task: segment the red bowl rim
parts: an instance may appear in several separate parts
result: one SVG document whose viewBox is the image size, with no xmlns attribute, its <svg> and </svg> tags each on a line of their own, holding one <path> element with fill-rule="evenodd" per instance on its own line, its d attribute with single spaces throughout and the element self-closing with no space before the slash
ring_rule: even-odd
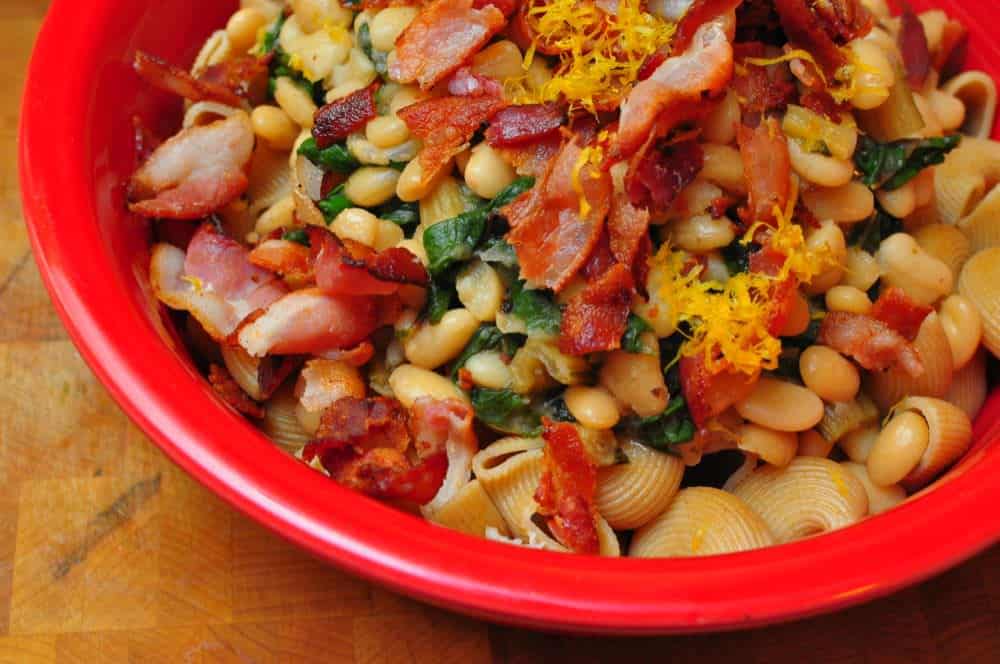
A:
<svg viewBox="0 0 1000 664">
<path fill-rule="evenodd" d="M 978 445 L 944 482 L 893 511 L 841 531 L 769 549 L 712 558 L 673 560 L 598 559 L 526 550 L 452 533 L 348 491 L 299 466 L 213 398 L 198 375 L 166 347 L 157 329 L 135 305 L 125 276 L 111 272 L 108 246 L 89 221 L 98 212 L 94 182 L 80 163 L 87 147 L 86 108 L 99 57 L 93 43 L 113 23 L 114 1 L 97 2 L 84 13 L 68 0 L 55 0 L 36 45 L 25 92 L 20 129 L 20 175 L 24 209 L 37 263 L 58 312 L 83 357 L 124 410 L 174 462 L 241 511 L 297 544 L 346 570 L 430 603 L 486 618 L 531 627 L 593 633 L 670 633 L 742 628 L 813 615 L 879 597 L 957 564 L 1000 539 L 1000 465 L 1000 446 L 986 443 L 1000 434 L 1000 395 L 994 393 L 977 427 Z M 59 85 L 52 85 L 52 72 L 59 72 Z"/>
</svg>

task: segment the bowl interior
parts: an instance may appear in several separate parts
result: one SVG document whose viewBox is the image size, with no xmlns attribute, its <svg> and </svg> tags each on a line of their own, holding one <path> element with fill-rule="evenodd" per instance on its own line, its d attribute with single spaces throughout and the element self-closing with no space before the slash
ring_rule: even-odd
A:
<svg viewBox="0 0 1000 664">
<path fill-rule="evenodd" d="M 86 13 L 68 0 L 55 0 L 33 58 L 22 114 L 21 169 L 24 202 L 39 265 L 61 316 L 88 362 L 122 406 L 176 462 L 237 507 L 292 540 L 340 566 L 436 604 L 513 623 L 590 632 L 647 633 L 739 627 L 804 616 L 877 596 L 925 577 L 977 552 L 1000 537 L 1000 512 L 992 507 L 1000 496 L 1000 398 L 995 394 L 977 423 L 977 446 L 940 484 L 893 511 L 843 531 L 771 549 L 696 560 L 607 560 L 530 551 L 479 540 L 444 530 L 343 489 L 289 458 L 218 401 L 192 366 L 169 321 L 148 288 L 149 226 L 125 212 L 123 184 L 135 167 L 132 117 L 137 115 L 163 136 L 178 126 L 180 101 L 148 89 L 128 67 L 137 48 L 179 63 L 190 63 L 203 40 L 237 7 L 233 0 L 95 0 Z M 1000 54 L 986 28 L 1000 12 L 989 7 L 914 1 L 914 6 L 945 6 L 973 29 L 970 66 L 1000 73 Z"/>
</svg>

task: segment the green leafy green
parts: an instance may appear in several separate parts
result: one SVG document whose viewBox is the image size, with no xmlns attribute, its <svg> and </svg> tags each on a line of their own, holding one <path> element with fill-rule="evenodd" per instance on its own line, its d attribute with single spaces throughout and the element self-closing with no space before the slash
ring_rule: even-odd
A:
<svg viewBox="0 0 1000 664">
<path fill-rule="evenodd" d="M 269 68 L 268 93 L 273 98 L 275 92 L 277 80 L 284 77 L 289 79 L 296 85 L 304 90 L 315 100 L 322 101 L 322 86 L 319 82 L 315 84 L 306 79 L 302 73 L 290 66 L 291 59 L 287 52 L 278 45 L 273 48 L 273 56 Z"/>
<path fill-rule="evenodd" d="M 311 137 L 302 143 L 298 150 L 298 154 L 303 155 L 319 168 L 326 172 L 350 173 L 357 169 L 360 164 L 348 150 L 345 145 L 339 143 L 322 150 L 318 148 L 315 138 Z"/>
<path fill-rule="evenodd" d="M 502 191 L 493 201 L 486 205 L 433 225 L 424 232 L 423 240 L 429 261 L 429 270 L 434 276 L 441 273 L 457 263 L 469 260 L 473 257 L 477 248 L 484 239 L 490 219 L 501 209 L 533 186 L 534 178 L 521 178 Z"/>
<path fill-rule="evenodd" d="M 287 231 L 282 235 L 282 239 L 300 244 L 307 247 L 311 246 L 310 240 L 307 232 L 303 229 L 292 229 Z"/>
<path fill-rule="evenodd" d="M 456 294 L 454 279 L 446 275 L 441 278 L 432 279 L 427 291 L 427 301 L 422 316 L 431 324 L 438 324 L 449 309 Z"/>
<path fill-rule="evenodd" d="M 649 447 L 666 452 L 674 452 L 673 447 L 691 441 L 697 431 L 688 411 L 686 401 L 683 396 L 678 395 L 672 399 L 663 413 L 653 417 L 641 419 L 631 424 L 638 434 L 637 438 L 639 442 Z"/>
<path fill-rule="evenodd" d="M 260 45 L 260 51 L 261 55 L 266 55 L 274 51 L 277 46 L 281 31 L 288 17 L 282 13 L 276 20 L 272 27 L 266 32 Z"/>
<path fill-rule="evenodd" d="M 344 192 L 344 185 L 342 184 L 329 193 L 326 197 L 318 202 L 317 205 L 324 215 L 327 224 L 331 223 L 341 212 L 354 206 L 353 202 L 348 198 Z"/>
<path fill-rule="evenodd" d="M 652 327 L 646 320 L 635 314 L 629 314 L 626 329 L 621 342 L 621 348 L 627 352 L 637 354 L 646 352 L 641 342 L 641 335 L 647 332 L 653 331 Z"/>
<path fill-rule="evenodd" d="M 760 249 L 760 245 L 756 243 L 745 243 L 738 239 L 722 249 L 721 253 L 730 275 L 749 272 L 750 266 L 750 255 L 754 252 Z"/>
<path fill-rule="evenodd" d="M 537 436 L 542 432 L 540 415 L 532 409 L 530 400 L 509 390 L 497 390 L 478 388 L 472 391 L 471 399 L 477 418 L 491 428 L 504 433 L 525 436 Z"/>
<path fill-rule="evenodd" d="M 854 157 L 856 166 L 863 176 L 862 181 L 871 188 L 890 191 L 900 188 L 909 182 L 924 169 L 930 166 L 943 163 L 948 153 L 957 147 L 961 141 L 960 133 L 947 136 L 918 140 L 905 140 L 888 143 L 880 143 L 865 135 L 861 136 Z"/>
<path fill-rule="evenodd" d="M 849 238 L 849 244 L 872 254 L 876 253 L 883 240 L 896 233 L 904 231 L 902 221 L 888 214 L 879 205 L 872 217 L 867 221 L 857 226 Z"/>
<path fill-rule="evenodd" d="M 382 206 L 375 210 L 375 215 L 381 219 L 389 221 L 403 227 L 414 225 L 419 223 L 419 207 L 417 203 L 406 203 L 396 199 Z"/>
<path fill-rule="evenodd" d="M 576 422 L 576 420 L 570 412 L 565 402 L 562 392 L 554 396 L 545 400 L 540 404 L 539 408 L 541 415 L 555 421 L 564 422 Z"/>
<path fill-rule="evenodd" d="M 492 350 L 500 346 L 504 335 L 496 326 L 490 325 L 482 325 L 475 333 L 463 351 L 455 361 L 452 368 L 451 376 L 453 380 L 457 380 L 459 371 L 472 356 L 485 351 Z"/>
<path fill-rule="evenodd" d="M 373 64 L 376 72 L 383 78 L 388 75 L 387 54 L 373 48 L 370 29 L 368 22 L 363 22 L 358 30 L 358 43 L 361 49 Z"/>
<path fill-rule="evenodd" d="M 518 280 L 512 284 L 509 293 L 510 312 L 516 316 L 524 322 L 529 332 L 546 335 L 554 336 L 559 333 L 562 319 L 562 312 L 558 305 L 554 302 L 546 291 L 525 289 L 525 281 Z"/>
<path fill-rule="evenodd" d="M 516 252 L 503 236 L 496 236 L 486 240 L 476 254 L 483 262 L 498 264 L 513 269 L 518 268 L 519 264 Z"/>
</svg>

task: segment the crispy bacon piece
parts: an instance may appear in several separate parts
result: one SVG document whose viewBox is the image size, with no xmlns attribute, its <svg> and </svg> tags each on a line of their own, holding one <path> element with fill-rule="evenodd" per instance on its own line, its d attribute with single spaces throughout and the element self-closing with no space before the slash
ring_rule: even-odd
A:
<svg viewBox="0 0 1000 664">
<path fill-rule="evenodd" d="M 750 113 L 758 116 L 773 111 L 783 111 L 795 98 L 797 90 L 786 65 L 759 66 L 746 62 L 746 58 L 762 58 L 766 56 L 766 46 L 759 42 L 737 44 L 735 51 L 737 60 L 743 61 L 743 66 L 740 74 L 735 77 L 733 85 L 745 113 Z"/>
<path fill-rule="evenodd" d="M 317 353 L 318 358 L 342 362 L 354 367 L 362 367 L 372 360 L 376 351 L 371 341 L 365 341 L 355 347 L 345 350 L 333 350 Z"/>
<path fill-rule="evenodd" d="M 743 219 L 748 225 L 758 221 L 772 224 L 776 223 L 775 210 L 785 211 L 791 192 L 791 163 L 787 139 L 775 117 L 765 119 L 754 129 L 741 124 L 738 130 L 738 141 L 744 168 L 744 175 L 749 193 L 748 205 Z"/>
<path fill-rule="evenodd" d="M 749 396 L 757 382 L 758 376 L 749 376 L 745 374 L 726 371 L 719 373 L 712 373 L 705 364 L 703 357 L 683 357 L 679 364 L 682 390 L 690 413 L 695 424 L 699 429 L 704 428 L 710 420 L 721 414 L 738 402 Z"/>
<path fill-rule="evenodd" d="M 634 288 L 632 274 L 629 268 L 616 262 L 612 267 L 601 275 L 570 301 L 564 313 L 561 324 L 559 347 L 563 353 L 580 356 L 597 352 L 611 351 L 620 348 L 622 336 L 625 332 Z"/>
<path fill-rule="evenodd" d="M 378 308 L 375 298 L 326 294 L 318 289 L 303 289 L 289 294 L 274 303 L 261 315 L 240 329 L 237 338 L 241 346 L 254 357 L 261 357 L 271 354 L 312 354 L 331 350 L 352 348 L 368 338 L 378 325 Z"/>
<path fill-rule="evenodd" d="M 351 134 L 363 128 L 372 119 L 378 115 L 375 95 L 380 83 L 376 82 L 365 88 L 354 92 L 325 105 L 316 112 L 312 134 L 319 148 L 325 149 L 345 139 Z"/>
<path fill-rule="evenodd" d="M 395 81 L 402 83 L 418 83 L 422 89 L 429 90 L 457 70 L 485 45 L 507 24 L 504 13 L 491 4 L 480 9 L 474 8 L 474 0 L 436 0 L 426 6 L 396 41 L 396 59 L 390 64 L 389 75 Z"/>
<path fill-rule="evenodd" d="M 213 101 L 239 108 L 243 103 L 241 97 L 228 87 L 220 83 L 196 78 L 186 71 L 139 50 L 134 57 L 133 67 L 137 74 L 150 84 L 166 92 L 178 95 L 190 101 Z"/>
<path fill-rule="evenodd" d="M 242 414 L 258 419 L 262 419 L 266 415 L 259 404 L 246 394 L 224 367 L 211 364 L 208 379 L 214 391 L 229 405 Z"/>
<path fill-rule="evenodd" d="M 246 55 L 235 58 L 207 67 L 199 77 L 200 81 L 207 84 L 223 86 L 254 105 L 264 102 L 267 91 L 267 76 L 272 55 L 261 57 Z"/>
<path fill-rule="evenodd" d="M 809 51 L 828 75 L 833 76 L 839 68 L 847 64 L 847 60 L 832 36 L 828 34 L 818 16 L 811 8 L 810 0 L 773 0 L 782 25 L 790 42 L 796 47 Z"/>
<path fill-rule="evenodd" d="M 250 252 L 249 259 L 252 264 L 269 271 L 302 281 L 311 281 L 315 279 L 313 267 L 313 254 L 310 248 L 299 243 L 281 239 L 268 239 L 259 244 Z"/>
<path fill-rule="evenodd" d="M 453 96 L 429 99 L 401 109 L 398 114 L 414 135 L 423 140 L 424 146 L 419 155 L 424 182 L 431 182 L 450 162 L 453 157 L 467 148 L 472 137 L 479 128 L 505 106 L 502 97 L 488 96 L 460 97 Z"/>
<path fill-rule="evenodd" d="M 276 275 L 253 265 L 249 260 L 247 250 L 241 245 L 217 232 L 210 224 L 204 224 L 191 240 L 187 252 L 168 244 L 159 244 L 154 247 L 150 267 L 150 281 L 154 292 L 159 300 L 171 308 L 190 312 L 216 342 L 225 340 L 247 316 L 260 309 L 265 308 L 286 294 L 287 288 Z"/>
<path fill-rule="evenodd" d="M 632 205 L 642 208 L 650 208 L 656 211 L 664 211 L 670 208 L 679 193 L 694 180 L 703 167 L 704 155 L 702 148 L 696 140 L 686 140 L 679 143 L 662 147 L 654 146 L 644 152 L 637 153 L 631 161 L 626 180 L 626 187 Z"/>
<path fill-rule="evenodd" d="M 824 29 L 838 44 L 845 44 L 853 40 L 866 36 L 871 30 L 875 22 L 874 17 L 867 9 L 861 0 L 829 0 L 813 3 L 813 10 Z"/>
<path fill-rule="evenodd" d="M 963 24 L 958 20 L 952 19 L 946 23 L 943 31 L 941 44 L 934 59 L 934 68 L 940 72 L 942 82 L 956 75 L 963 69 L 968 49 L 969 39 L 969 33 Z"/>
<path fill-rule="evenodd" d="M 469 404 L 455 399 L 437 400 L 426 396 L 417 400 L 410 409 L 410 430 L 418 457 L 425 463 L 443 457 L 447 460 L 447 471 L 442 481 L 437 483 L 438 489 L 430 501 L 424 501 L 424 514 L 430 514 L 451 501 L 468 482 L 471 476 L 473 458 L 480 448 L 474 429 L 474 412 Z"/>
<path fill-rule="evenodd" d="M 493 117 L 485 136 L 488 143 L 495 148 L 519 147 L 535 143 L 557 134 L 565 119 L 565 112 L 556 104 L 533 104 L 531 105 L 512 106 L 502 110 Z"/>
<path fill-rule="evenodd" d="M 926 33 L 921 22 L 909 4 L 904 1 L 903 9 L 900 19 L 900 29 L 898 37 L 898 45 L 906 70 L 908 82 L 913 89 L 921 89 L 931 69 L 931 58 Z"/>
<path fill-rule="evenodd" d="M 801 95 L 799 101 L 800 105 L 833 121 L 839 122 L 842 115 L 846 110 L 846 104 L 838 104 L 829 93 L 824 90 L 808 90 Z"/>
<path fill-rule="evenodd" d="M 488 96 L 497 97 L 503 97 L 503 86 L 495 79 L 476 73 L 469 67 L 461 67 L 448 81 L 447 88 L 450 95 L 462 97 Z"/>
<path fill-rule="evenodd" d="M 512 164 L 518 174 L 522 176 L 530 176 L 540 179 L 546 172 L 551 161 L 560 150 L 562 142 L 561 136 L 557 134 L 553 135 L 532 144 L 517 148 L 498 148 L 505 160 Z"/>
<path fill-rule="evenodd" d="M 898 287 L 890 287 L 882 292 L 869 314 L 873 318 L 884 323 L 911 342 L 916 338 L 924 321 L 933 311 L 932 307 L 917 303 Z"/>
<path fill-rule="evenodd" d="M 551 164 L 548 172 L 541 182 L 506 209 L 512 228 L 508 238 L 519 256 L 522 277 L 533 284 L 560 291 L 584 265 L 601 235 L 610 206 L 613 189 L 610 175 L 588 163 L 583 163 L 583 150 L 575 141 L 566 144 Z"/>
<path fill-rule="evenodd" d="M 594 247 L 587 261 L 581 269 L 580 273 L 587 282 L 591 282 L 600 278 L 605 272 L 613 267 L 617 262 L 611 251 L 609 235 L 607 231 L 602 233 Z"/>
<path fill-rule="evenodd" d="M 647 237 L 650 221 L 650 214 L 648 209 L 635 207 L 624 195 L 616 194 L 613 200 L 608 222 L 608 230 L 611 252 L 617 261 L 628 267 L 634 266 L 636 258 L 639 253 L 643 239 Z"/>
<path fill-rule="evenodd" d="M 575 427 L 568 423 L 556 423 L 545 417 L 543 421 L 545 445 L 543 474 L 534 498 L 539 506 L 538 513 L 545 518 L 550 530 L 559 542 L 574 552 L 596 555 L 600 552 L 600 546 L 596 523 L 597 512 L 594 504 L 597 484 L 597 471 L 595 463 L 591 460 Z"/>
<path fill-rule="evenodd" d="M 681 53 L 687 50 L 695 39 L 698 30 L 705 24 L 720 16 L 727 15 L 735 10 L 741 5 L 743 0 L 694 0 L 678 22 L 671 46 L 673 53 Z"/>
<path fill-rule="evenodd" d="M 442 454 L 428 459 L 416 466 L 412 465 L 403 453 L 393 449 L 377 448 L 358 456 L 346 451 L 328 450 L 321 458 L 325 467 L 335 481 L 353 490 L 381 499 L 397 499 L 421 505 L 431 501 L 438 492 L 447 471 L 448 461 L 446 456 Z"/>
<path fill-rule="evenodd" d="M 401 284 L 428 285 L 429 275 L 420 260 L 408 250 L 403 248 L 391 248 L 378 253 L 357 243 L 343 242 L 327 230 L 311 226 L 309 232 L 317 285 L 323 291 L 332 294 L 360 296 L 395 294 Z"/>
<path fill-rule="evenodd" d="M 248 185 L 247 171 L 255 143 L 255 136 L 247 113 L 239 112 L 228 118 L 209 125 L 185 129 L 158 147 L 149 158 L 132 176 L 128 189 L 131 211 L 146 217 L 195 220 L 206 218 L 245 192 Z"/>
<path fill-rule="evenodd" d="M 317 441 L 340 448 L 350 446 L 356 453 L 361 454 L 368 450 L 378 448 L 389 448 L 404 452 L 408 449 L 411 441 L 408 426 L 409 417 L 405 408 L 397 400 L 380 397 L 366 399 L 346 397 L 336 401 L 323 412 L 320 425 L 316 435 Z"/>
<path fill-rule="evenodd" d="M 407 249 L 399 247 L 394 247 L 369 255 L 365 260 L 366 268 L 376 278 L 381 280 L 399 284 L 407 284 L 421 286 L 428 286 L 430 282 L 429 274 L 423 264 L 417 256 Z"/>
<path fill-rule="evenodd" d="M 664 135 L 683 121 L 697 116 L 707 111 L 706 101 L 723 92 L 733 75 L 733 51 L 728 34 L 732 16 L 725 15 L 701 26 L 697 31 L 690 47 L 681 54 L 665 60 L 649 78 L 637 84 L 622 105 L 619 130 L 615 150 L 618 157 L 629 157 L 648 141 Z"/>
<path fill-rule="evenodd" d="M 905 338 L 885 323 L 866 315 L 843 312 L 832 312 L 827 314 L 821 326 L 818 341 L 857 361 L 861 366 L 870 371 L 881 371 L 897 365 L 913 377 L 919 377 L 925 370 L 919 354 Z"/>
</svg>

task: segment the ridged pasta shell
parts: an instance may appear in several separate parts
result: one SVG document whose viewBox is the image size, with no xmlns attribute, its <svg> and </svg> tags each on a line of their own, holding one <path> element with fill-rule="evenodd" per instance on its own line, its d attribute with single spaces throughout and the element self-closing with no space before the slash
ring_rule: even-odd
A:
<svg viewBox="0 0 1000 664">
<path fill-rule="evenodd" d="M 868 496 L 861 482 L 837 463 L 827 459 L 800 457 L 783 469 L 766 466 L 759 468 L 734 488 L 734 494 L 744 500 L 765 522 L 779 543 L 786 542 L 852 525 L 868 513 Z"/>
<path fill-rule="evenodd" d="M 248 396 L 257 401 L 261 401 L 264 397 L 259 378 L 259 371 L 262 359 L 251 357 L 242 347 L 223 343 L 220 348 L 224 363 L 232 377 Z"/>
<path fill-rule="evenodd" d="M 632 440 L 622 442 L 621 449 L 629 459 L 629 463 L 604 468 L 599 471 L 596 504 L 598 511 L 613 528 L 620 530 L 633 530 L 647 523 L 664 511 L 678 491 L 685 467 L 679 458 L 651 449 Z"/>
<path fill-rule="evenodd" d="M 996 357 L 1000 357 L 1000 287 L 1000 247 L 981 251 L 968 260 L 960 274 L 958 291 L 972 302 L 980 314 L 983 326 L 983 343 Z"/>
<path fill-rule="evenodd" d="M 296 188 L 292 194 L 295 211 L 295 219 L 298 224 L 307 226 L 311 225 L 323 227 L 326 227 L 326 221 L 324 216 L 314 201 L 300 189 Z"/>
<path fill-rule="evenodd" d="M 458 182 L 455 178 L 446 175 L 429 194 L 420 200 L 419 206 L 421 226 L 428 228 L 442 221 L 454 218 L 466 211 L 466 202 Z"/>
<path fill-rule="evenodd" d="M 923 416 L 927 422 L 931 434 L 928 446 L 919 463 L 901 483 L 908 490 L 914 491 L 928 484 L 947 468 L 955 462 L 968 450 L 972 440 L 972 425 L 969 416 L 957 406 L 940 399 L 925 397 L 910 397 L 900 402 L 895 410 L 897 414 L 908 411 L 914 411 Z"/>
<path fill-rule="evenodd" d="M 904 397 L 910 395 L 917 396 L 944 397 L 950 389 L 954 374 L 954 362 L 950 344 L 937 312 L 933 312 L 925 319 L 913 344 L 923 363 L 925 372 L 917 377 L 911 376 L 900 367 L 892 367 L 883 372 L 869 373 L 866 379 L 866 390 L 884 413 Z"/>
<path fill-rule="evenodd" d="M 957 226 L 969 239 L 972 251 L 976 252 L 988 248 L 1000 246 L 1000 186 L 995 186 L 965 217 L 959 220 Z"/>
<path fill-rule="evenodd" d="M 693 487 L 682 490 L 663 514 L 636 532 L 630 545 L 629 556 L 647 558 L 705 556 L 732 553 L 766 547 L 775 543 L 775 539 L 764 522 L 744 501 L 729 493 L 709 487 Z"/>
<path fill-rule="evenodd" d="M 322 186 L 325 175 L 324 171 L 303 155 L 298 155 L 295 164 L 293 171 L 294 175 L 294 186 L 311 200 L 320 200 L 322 197 Z"/>
<path fill-rule="evenodd" d="M 206 125 L 219 120 L 227 118 L 241 111 L 240 110 L 227 105 L 216 102 L 208 101 L 202 101 L 193 104 L 186 110 L 183 122 L 183 127 L 188 128 Z"/>
<path fill-rule="evenodd" d="M 993 78 L 984 72 L 980 71 L 967 71 L 961 73 L 950 80 L 942 87 L 943 91 L 956 97 L 963 102 L 966 109 L 966 116 L 961 128 L 962 133 L 968 136 L 986 139 L 991 135 L 996 116 L 997 106 L 997 87 Z"/>
<path fill-rule="evenodd" d="M 473 471 L 506 523 L 512 536 L 527 540 L 532 527 L 531 518 L 537 510 L 537 504 L 534 499 L 543 471 L 543 451 L 544 443 L 541 439 L 507 438 L 498 441 L 477 453 L 473 459 Z"/>
<path fill-rule="evenodd" d="M 877 405 L 862 391 L 853 401 L 825 403 L 823 420 L 815 428 L 825 440 L 836 443 L 852 432 L 869 424 L 877 422 L 879 415 Z"/>
<path fill-rule="evenodd" d="M 196 77 L 201 75 L 208 67 L 221 63 L 230 58 L 233 54 L 231 43 L 225 30 L 218 30 L 211 35 L 205 43 L 195 60 L 191 70 L 191 74 Z"/>
<path fill-rule="evenodd" d="M 286 154 L 272 150 L 261 143 L 255 150 L 250 166 L 249 185 L 246 194 L 249 204 L 250 214 L 255 218 L 274 205 L 291 194 L 293 189 L 293 175 L 288 163 Z"/>
<path fill-rule="evenodd" d="M 950 389 L 945 400 L 956 405 L 974 420 L 980 411 L 988 395 L 989 388 L 986 370 L 986 354 L 985 350 L 979 350 L 967 365 L 956 372 Z"/>
<path fill-rule="evenodd" d="M 935 169 L 935 183 L 936 201 L 940 222 L 948 224 L 957 224 L 959 220 L 967 216 L 983 198 L 987 191 L 1000 180 L 1000 143 L 985 139 L 965 138 L 959 146 L 949 154 L 944 163 Z"/>
<path fill-rule="evenodd" d="M 446 474 L 441 486 L 432 500 L 421 507 L 420 511 L 426 519 L 431 519 L 437 511 L 454 499 L 471 480 L 473 458 L 476 452 L 459 437 L 449 437 L 446 446 L 446 452 L 448 464 Z"/>
<path fill-rule="evenodd" d="M 946 264 L 954 275 L 959 274 L 964 263 L 973 254 L 969 238 L 960 230 L 954 226 L 943 224 L 932 224 L 920 228 L 912 233 L 917 242 L 924 251 Z"/>
<path fill-rule="evenodd" d="M 296 415 L 296 409 L 298 401 L 294 394 L 294 385 L 290 383 L 277 391 L 265 404 L 265 416 L 260 424 L 260 428 L 275 444 L 289 452 L 294 452 L 300 449 L 310 442 L 311 438 L 307 432 L 303 429 Z"/>
<path fill-rule="evenodd" d="M 866 465 L 847 461 L 840 465 L 854 475 L 864 487 L 868 497 L 869 507 L 868 513 L 873 516 L 901 504 L 907 497 L 906 491 L 900 485 L 893 485 L 885 487 L 876 485 L 870 480 Z"/>
<path fill-rule="evenodd" d="M 471 480 L 452 499 L 437 510 L 429 517 L 432 521 L 448 528 L 474 536 L 483 537 L 487 528 L 495 528 L 503 536 L 510 537 L 511 533 L 506 522 L 492 501 L 479 480 Z"/>
</svg>

